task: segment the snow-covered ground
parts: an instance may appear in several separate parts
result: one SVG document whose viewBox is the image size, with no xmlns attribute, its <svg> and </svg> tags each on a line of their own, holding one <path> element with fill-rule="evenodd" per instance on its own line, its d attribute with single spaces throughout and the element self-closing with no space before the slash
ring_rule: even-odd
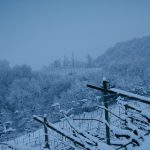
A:
<svg viewBox="0 0 150 150">
<path fill-rule="evenodd" d="M 93 135 L 99 135 L 101 139 L 101 141 L 99 146 L 99 150 L 100 148 L 104 150 L 111 149 L 110 146 L 108 146 L 104 143 L 106 138 L 105 133 L 105 124 L 98 121 L 99 120 L 104 121 L 104 111 L 103 109 L 99 109 L 92 112 L 84 112 L 83 114 L 77 115 L 73 117 L 75 120 L 71 119 L 69 119 L 69 123 L 66 119 L 63 119 L 59 122 L 54 124 L 55 127 L 61 130 L 62 130 L 70 136 L 72 136 L 73 132 L 73 128 L 68 124 L 70 123 L 71 124 L 77 129 L 83 132 L 83 133 L 87 132 L 87 131 Z M 44 143 L 44 133 L 43 126 L 42 128 L 32 133 L 27 134 L 10 141 L 6 142 L 19 150 L 39 150 L 43 149 Z M 52 150 L 57 150 L 64 149 L 64 150 L 74 145 L 74 143 L 65 138 L 61 135 L 50 129 L 48 130 L 49 134 L 49 142 L 51 149 Z M 138 150 L 150 150 L 150 138 L 148 135 L 141 144 L 142 143 Z M 117 104 L 115 104 L 109 108 L 110 111 L 119 116 L 123 113 L 124 110 L 120 109 Z M 110 121 L 110 125 L 113 126 L 119 127 L 120 123 L 120 121 L 112 114 L 109 115 Z M 136 107 L 140 107 L 141 111 L 143 109 L 149 112 L 149 106 L 145 105 L 140 105 L 139 103 L 133 102 L 129 104 L 134 106 Z M 82 119 L 91 119 L 90 121 L 88 120 L 79 120 Z M 130 150 L 134 149 L 133 147 L 129 147 Z M 6 150 L 1 147 L 0 150 Z M 118 131 L 119 133 L 119 128 L 117 129 L 116 132 Z M 134 148 L 137 149 L 137 148 L 138 147 Z M 94 119 L 96 120 L 91 120 Z M 114 142 L 116 141 L 111 141 Z M 124 142 L 126 141 L 121 141 Z"/>
<path fill-rule="evenodd" d="M 149 135 L 141 145 L 139 148 L 134 148 L 137 150 L 150 150 L 150 137 Z"/>
</svg>

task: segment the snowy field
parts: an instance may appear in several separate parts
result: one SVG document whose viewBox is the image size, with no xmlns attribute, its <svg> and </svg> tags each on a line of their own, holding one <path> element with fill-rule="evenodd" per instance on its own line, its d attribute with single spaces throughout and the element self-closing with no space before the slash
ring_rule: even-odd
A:
<svg viewBox="0 0 150 150">
<path fill-rule="evenodd" d="M 101 121 L 105 122 L 104 119 L 104 109 L 97 109 L 96 111 L 90 112 L 86 112 L 82 114 L 65 118 L 63 119 L 59 122 L 54 124 L 54 128 L 55 127 L 65 133 L 67 135 L 72 137 L 74 128 L 78 130 L 87 135 L 87 131 L 91 136 L 89 142 L 95 137 L 99 137 L 99 142 L 101 146 L 97 147 L 100 150 L 100 147 L 104 150 L 106 147 L 106 150 L 109 149 L 114 149 L 117 147 L 113 146 L 111 147 L 106 145 L 105 142 L 106 137 L 105 132 L 105 124 L 99 121 Z M 42 126 L 41 129 L 38 130 L 32 133 L 30 133 L 7 142 L 8 144 L 13 146 L 14 147 L 19 150 L 42 150 L 45 142 L 44 141 L 44 131 Z M 49 142 L 51 150 L 58 150 L 63 149 L 61 150 L 66 150 L 70 148 L 74 148 L 74 143 L 63 136 L 48 128 Z M 150 148 L 149 144 L 150 140 L 150 136 L 146 136 L 145 138 L 144 136 L 144 141 L 143 143 L 140 139 L 141 145 L 139 148 L 130 146 L 128 146 L 128 150 L 138 149 L 139 150 L 149 150 Z M 110 120 L 109 123 L 111 127 L 112 128 L 117 127 L 113 130 L 116 132 L 119 132 L 119 127 L 121 123 L 117 117 L 116 117 L 112 114 L 109 115 Z M 124 110 L 116 104 L 109 107 L 109 111 L 113 112 L 116 116 L 124 117 Z M 148 105 L 135 102 L 130 102 L 130 105 L 136 107 L 134 108 L 139 108 L 145 112 L 149 113 L 150 112 L 150 108 Z M 111 142 L 114 143 L 118 142 L 123 143 L 127 141 L 118 141 L 111 134 L 112 138 Z M 8 148 L 6 149 L 6 146 L 1 146 L 1 150 L 9 150 Z M 78 137 L 81 141 L 85 141 L 82 139 Z M 91 149 L 97 149 L 96 147 L 94 148 L 91 147 Z M 77 149 L 83 149 L 81 148 L 75 148 Z M 103 148 L 101 147 L 103 144 Z M 79 120 L 82 119 L 84 120 Z"/>
</svg>

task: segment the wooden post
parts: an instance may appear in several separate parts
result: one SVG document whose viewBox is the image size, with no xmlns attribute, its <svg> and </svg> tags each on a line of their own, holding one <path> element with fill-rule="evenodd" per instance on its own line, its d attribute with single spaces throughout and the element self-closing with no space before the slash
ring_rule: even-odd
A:
<svg viewBox="0 0 150 150">
<path fill-rule="evenodd" d="M 106 109 L 105 110 L 105 119 L 108 123 L 109 122 L 108 109 L 108 98 L 107 87 L 107 83 L 109 83 L 105 80 L 103 80 L 104 96 L 104 105 Z M 106 125 L 106 132 L 107 144 L 110 145 L 110 130 L 107 124 Z"/>
<path fill-rule="evenodd" d="M 48 135 L 48 131 L 46 123 L 47 123 L 47 116 L 48 115 L 44 114 L 44 128 L 45 140 L 45 144 L 44 148 L 46 148 L 50 149 Z"/>
</svg>

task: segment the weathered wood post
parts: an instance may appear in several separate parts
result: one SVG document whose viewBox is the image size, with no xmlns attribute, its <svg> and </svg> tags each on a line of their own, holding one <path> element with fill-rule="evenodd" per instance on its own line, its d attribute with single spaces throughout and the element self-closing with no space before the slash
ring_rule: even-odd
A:
<svg viewBox="0 0 150 150">
<path fill-rule="evenodd" d="M 106 109 L 105 110 L 105 120 L 109 123 L 108 109 L 108 96 L 107 89 L 107 85 L 108 81 L 107 83 L 106 79 L 103 79 L 103 83 L 104 93 L 103 91 L 104 95 L 104 105 Z M 106 125 L 106 132 L 107 144 L 110 145 L 110 130 L 107 124 Z"/>
<path fill-rule="evenodd" d="M 48 135 L 48 131 L 46 123 L 47 123 L 47 116 L 48 115 L 44 114 L 44 125 L 43 123 L 44 127 L 45 140 L 45 144 L 44 148 L 46 148 L 50 149 Z"/>
</svg>

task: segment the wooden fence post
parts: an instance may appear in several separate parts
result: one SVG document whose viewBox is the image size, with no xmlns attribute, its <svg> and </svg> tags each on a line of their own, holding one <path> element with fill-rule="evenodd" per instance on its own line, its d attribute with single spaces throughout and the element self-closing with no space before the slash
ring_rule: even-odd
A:
<svg viewBox="0 0 150 150">
<path fill-rule="evenodd" d="M 109 83 L 105 80 L 103 80 L 104 96 L 104 105 L 106 109 L 105 110 L 105 120 L 109 123 L 108 109 L 108 98 L 107 87 L 107 83 Z M 107 124 L 106 125 L 106 132 L 107 144 L 110 145 L 110 130 Z"/>
<path fill-rule="evenodd" d="M 48 131 L 46 123 L 47 123 L 47 116 L 48 115 L 44 114 L 44 128 L 45 140 L 45 144 L 44 148 L 46 148 L 50 149 L 48 135 Z"/>
</svg>

